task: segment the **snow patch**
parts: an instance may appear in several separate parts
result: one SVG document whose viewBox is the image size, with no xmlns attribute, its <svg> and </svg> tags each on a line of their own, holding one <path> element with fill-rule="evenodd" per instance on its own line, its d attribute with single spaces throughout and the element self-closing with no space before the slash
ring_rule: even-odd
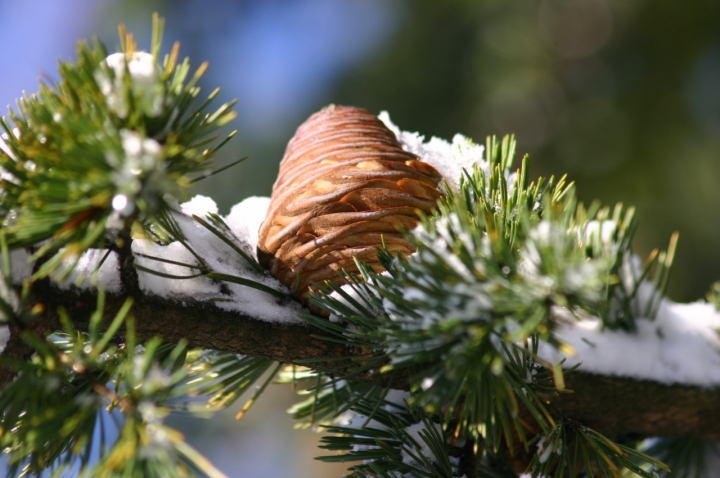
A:
<svg viewBox="0 0 720 478">
<path fill-rule="evenodd" d="M 146 52 L 139 51 L 130 55 L 129 62 L 126 57 L 129 55 L 120 52 L 109 55 L 105 61 L 108 66 L 114 70 L 115 76 L 120 78 L 124 75 L 126 66 L 132 78 L 139 81 L 150 80 L 154 80 L 159 72 L 154 56 Z"/>
<path fill-rule="evenodd" d="M 31 254 L 25 249 L 16 249 L 9 251 L 10 271 L 13 285 L 20 285 L 26 280 L 30 278 L 33 272 L 34 261 L 30 261 Z"/>
<path fill-rule="evenodd" d="M 402 131 L 391 121 L 387 111 L 383 111 L 377 117 L 395 134 L 403 149 L 417 155 L 421 160 L 430 164 L 441 174 L 453 191 L 459 191 L 460 181 L 464 170 L 470 172 L 476 163 L 489 177 L 490 169 L 489 163 L 483 158 L 484 146 L 476 144 L 471 139 L 457 133 L 450 143 L 437 137 L 433 137 L 425 143 L 425 137 L 416 132 L 408 132 Z"/>
<path fill-rule="evenodd" d="M 258 257 L 256 251 L 258 240 L 258 233 L 261 225 L 264 220 L 271 201 L 269 197 L 260 197 L 254 196 L 248 198 L 232 207 L 230 213 L 225 219 L 225 221 L 238 238 L 239 240 L 248 244 L 252 250 L 254 257 Z"/>
<path fill-rule="evenodd" d="M 720 314 L 712 304 L 701 302 L 685 304 L 676 303 L 662 298 L 655 321 L 645 318 L 636 319 L 637 331 L 631 333 L 618 330 L 603 329 L 601 321 L 593 317 L 578 321 L 566 310 L 556 310 L 562 324 L 556 333 L 558 338 L 575 349 L 575 355 L 568 357 L 565 366 L 569 367 L 582 361 L 581 371 L 655 381 L 666 384 L 682 384 L 711 387 L 720 385 Z M 556 349 L 542 342 L 538 354 L 543 358 L 554 363 L 565 357 Z"/>
<path fill-rule="evenodd" d="M 139 284 L 142 292 L 183 303 L 193 301 L 213 303 L 219 308 L 259 320 L 288 323 L 304 323 L 296 316 L 302 306 L 291 299 L 282 299 L 268 292 L 245 285 L 210 279 L 202 274 L 204 264 L 214 272 L 234 276 L 289 295 L 289 290 L 266 272 L 257 269 L 231 247 L 202 225 L 186 214 L 194 214 L 201 217 L 218 211 L 216 204 L 209 197 L 197 196 L 190 201 L 179 206 L 182 213 L 172 213 L 183 234 L 188 248 L 179 240 L 163 246 L 148 238 L 134 238 L 131 247 L 137 269 Z M 118 255 L 113 251 L 103 260 L 107 250 L 90 249 L 78 257 L 69 256 L 53 276 L 59 289 L 96 289 L 101 286 L 110 293 L 120 293 L 122 288 Z M 230 237 L 238 248 L 253 256 L 257 241 L 257 232 L 269 202 L 269 198 L 250 198 L 234 207 L 226 222 L 237 238 Z M 18 284 L 32 276 L 32 263 L 28 262 L 30 254 L 22 248 L 10 253 L 13 282 Z M 206 263 L 201 264 L 190 248 Z M 152 270 L 154 274 L 141 268 Z"/>
<path fill-rule="evenodd" d="M 275 322 L 304 323 L 296 316 L 301 307 L 296 301 L 281 299 L 267 292 L 245 285 L 209 279 L 203 276 L 195 277 L 202 270 L 198 260 L 180 241 L 164 246 L 147 239 L 136 239 L 131 246 L 139 265 L 157 272 L 187 278 L 181 279 L 163 277 L 139 270 L 140 287 L 144 292 L 179 301 L 192 300 L 211 301 L 221 309 L 236 312 L 257 319 Z M 265 272 L 258 271 L 227 244 L 206 228 L 191 218 L 182 214 L 175 214 L 174 218 L 185 236 L 187 244 L 202 258 L 212 271 L 253 281 L 271 289 L 289 294 L 289 290 Z M 258 198 L 250 198 L 247 205 L 242 203 L 234 207 L 227 222 L 234 234 L 247 239 L 254 233 L 256 239 L 259 226 L 257 208 Z M 181 211 L 203 217 L 210 213 L 217 213 L 217 205 L 208 197 L 196 197 L 187 203 L 180 205 Z M 249 252 L 256 250 L 254 245 L 241 240 L 235 245 Z M 183 265 L 159 261 L 154 258 L 177 262 Z M 255 214 L 242 214 L 246 210 Z"/>
<path fill-rule="evenodd" d="M 180 205 L 182 212 L 190 216 L 194 215 L 203 216 L 211 213 L 216 214 L 218 213 L 218 207 L 212 199 L 208 197 L 200 195 L 196 195 L 191 200 Z"/>
<path fill-rule="evenodd" d="M 154 271 L 158 273 L 181 277 L 187 277 L 198 273 L 198 263 L 196 259 L 184 245 L 179 242 L 174 242 L 164 246 L 160 245 L 149 239 L 134 239 L 132 243 L 132 251 L 135 256 L 135 263 L 140 266 Z M 220 286 L 209 279 L 202 277 L 187 278 L 183 279 L 164 277 L 138 269 L 139 287 L 146 293 L 157 295 L 164 298 L 169 298 L 189 300 L 194 296 L 197 300 L 201 300 L 220 295 Z M 169 260 L 187 265 L 181 265 L 163 262 L 154 258 Z"/>
<path fill-rule="evenodd" d="M 79 257 L 69 257 L 65 259 L 59 269 L 53 274 L 52 278 L 61 290 L 69 290 L 73 288 L 84 290 L 101 288 L 111 293 L 120 293 L 122 289 L 122 283 L 120 277 L 119 258 L 116 252 L 109 252 L 104 249 L 91 249 L 86 251 Z"/>
</svg>

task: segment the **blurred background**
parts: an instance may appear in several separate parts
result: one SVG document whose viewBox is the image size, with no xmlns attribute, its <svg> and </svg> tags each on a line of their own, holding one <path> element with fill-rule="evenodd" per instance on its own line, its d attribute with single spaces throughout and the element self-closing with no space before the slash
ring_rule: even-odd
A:
<svg viewBox="0 0 720 478">
<path fill-rule="evenodd" d="M 0 104 L 13 104 L 22 91 L 36 92 L 38 77 L 55 77 L 55 58 L 73 59 L 75 40 L 97 34 L 110 50 L 118 48 L 117 23 L 125 23 L 136 35 L 140 48 L 149 48 L 152 11 L 166 18 L 165 48 L 177 39 L 195 66 L 208 59 L 211 66 L 202 83 L 208 93 L 216 86 L 222 87 L 221 101 L 238 98 L 237 138 L 223 149 L 220 163 L 250 155 L 244 164 L 198 185 L 198 192 L 215 198 L 223 213 L 248 195 L 269 195 L 286 143 L 302 120 L 329 103 L 357 105 L 375 111 L 388 110 L 399 128 L 450 139 L 457 131 L 482 142 L 487 134 L 516 133 L 521 153 L 530 153 L 531 176 L 569 174 L 583 200 L 636 205 L 640 224 L 634 248 L 645 257 L 654 247 L 665 248 L 672 231 L 680 231 L 680 243 L 668 294 L 673 300 L 690 301 L 703 297 L 711 282 L 720 278 L 720 70 L 720 2 L 659 0 L 551 0 L 520 2 L 493 0 L 262 0 L 23 0 L 0 0 Z M 194 444 L 232 477 L 288 476 L 299 477 L 340 476 L 343 468 L 315 463 L 317 433 L 288 432 L 291 424 L 282 411 L 294 401 L 289 391 L 278 390 L 238 423 L 225 418 L 207 422 L 181 420 L 173 423 L 187 433 Z"/>
</svg>

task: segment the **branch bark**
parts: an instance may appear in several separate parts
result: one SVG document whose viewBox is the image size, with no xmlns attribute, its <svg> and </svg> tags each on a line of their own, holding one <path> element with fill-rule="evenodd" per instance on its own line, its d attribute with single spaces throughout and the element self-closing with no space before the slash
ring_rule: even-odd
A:
<svg viewBox="0 0 720 478">
<path fill-rule="evenodd" d="M 720 388 L 705 389 L 700 387 L 678 384 L 670 386 L 649 381 L 575 371 L 566 375 L 566 387 L 574 393 L 561 394 L 552 400 L 554 406 L 563 413 L 609 437 L 628 436 L 689 436 L 710 440 L 720 440 Z M 187 302 L 182 303 L 153 296 L 134 297 L 133 314 L 136 318 L 136 333 L 141 341 L 158 335 L 168 342 L 187 340 L 190 347 L 213 349 L 261 357 L 288 363 L 306 359 L 316 359 L 348 356 L 354 352 L 345 346 L 319 338 L 323 332 L 305 324 L 266 322 L 243 314 L 222 310 L 211 303 Z M 43 312 L 36 325 L 38 332 L 61 328 L 56 311 L 62 306 L 74 318 L 76 327 L 80 329 L 87 327 L 90 316 L 96 309 L 96 293 L 70 293 L 48 286 L 34 296 L 42 298 Z M 127 297 L 109 296 L 106 300 L 106 317 L 108 322 L 121 307 Z M 376 375 L 359 378 L 366 380 L 384 380 Z M 7 383 L 8 377 L 0 373 L 0 385 Z M 333 365 L 343 363 L 338 362 L 322 362 L 317 365 Z"/>
</svg>

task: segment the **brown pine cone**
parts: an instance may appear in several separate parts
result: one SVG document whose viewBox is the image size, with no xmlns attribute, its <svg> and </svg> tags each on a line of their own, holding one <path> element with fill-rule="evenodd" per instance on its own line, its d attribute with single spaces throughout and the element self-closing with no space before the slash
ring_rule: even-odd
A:
<svg viewBox="0 0 720 478">
<path fill-rule="evenodd" d="M 360 259 L 376 270 L 383 270 L 377 259 L 376 249 L 383 239 L 389 250 L 408 254 L 415 251 L 400 231 L 413 229 L 418 223 L 418 211 L 431 212 L 442 193 L 436 189 L 442 178 L 433 167 L 418 160 L 417 156 L 402 149 L 395 136 L 375 115 L 361 108 L 331 105 L 316 113 L 300 126 L 288 145 L 282 161 L 266 218 L 259 231 L 258 260 L 281 282 L 294 290 L 294 295 L 307 305 L 311 282 L 321 283 L 327 280 L 342 283 L 338 273 L 341 269 L 357 272 L 353 257 Z"/>
</svg>

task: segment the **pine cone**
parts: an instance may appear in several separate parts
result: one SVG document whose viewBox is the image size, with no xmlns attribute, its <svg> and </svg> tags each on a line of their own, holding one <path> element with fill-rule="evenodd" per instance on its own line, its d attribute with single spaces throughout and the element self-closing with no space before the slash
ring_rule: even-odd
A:
<svg viewBox="0 0 720 478">
<path fill-rule="evenodd" d="M 413 229 L 418 223 L 418 211 L 432 212 L 441 193 L 436 189 L 442 177 L 433 167 L 418 160 L 417 156 L 402 149 L 394 134 L 373 114 L 361 108 L 331 105 L 316 113 L 300 126 L 288 145 L 274 186 L 267 216 L 259 231 L 258 260 L 281 282 L 294 290 L 294 295 L 307 305 L 311 282 L 321 283 L 327 280 L 342 283 L 338 273 L 342 269 L 357 272 L 353 258 L 357 257 L 375 270 L 382 270 L 377 258 L 376 249 L 383 239 L 389 250 L 408 254 L 415 251 L 400 231 Z"/>
</svg>

